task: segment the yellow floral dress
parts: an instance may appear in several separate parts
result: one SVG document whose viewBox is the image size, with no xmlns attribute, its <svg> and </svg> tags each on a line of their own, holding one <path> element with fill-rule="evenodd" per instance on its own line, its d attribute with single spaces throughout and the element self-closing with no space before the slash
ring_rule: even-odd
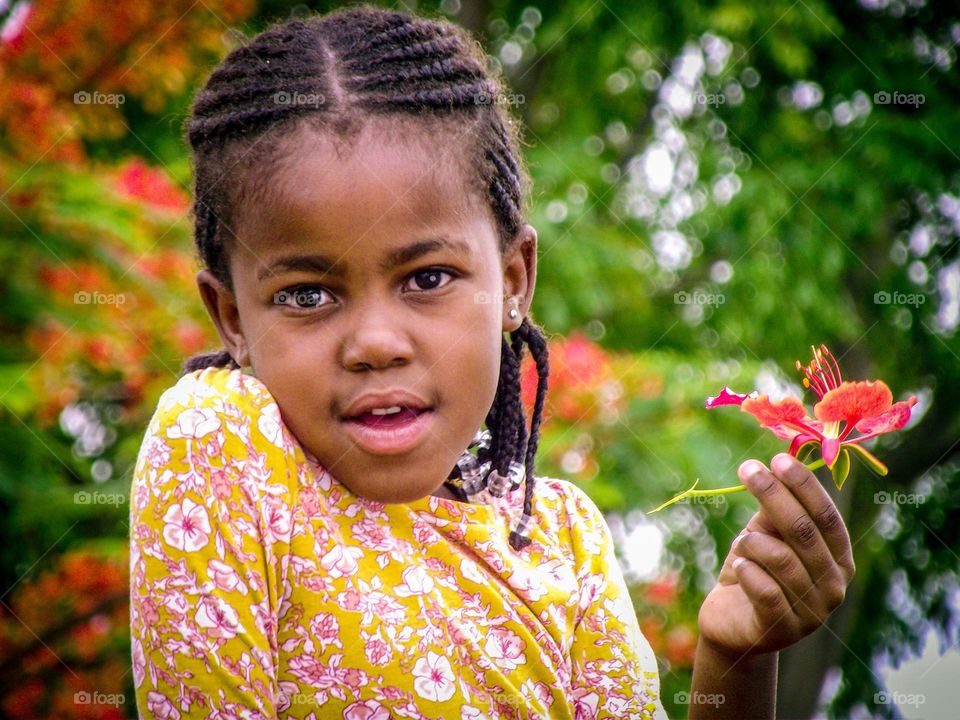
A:
<svg viewBox="0 0 960 720">
<path fill-rule="evenodd" d="M 521 718 L 525 719 L 666 718 L 659 696 L 659 674 L 653 651 L 640 631 L 604 519 L 586 493 L 568 481 L 544 477 L 536 480 L 530 545 L 518 554 L 507 542 L 522 509 L 523 487 L 498 500 L 484 491 L 468 503 L 430 496 L 406 504 L 383 504 L 354 495 L 302 448 L 282 421 L 279 408 L 261 381 L 243 371 L 210 368 L 185 375 L 162 395 L 138 453 L 131 493 L 131 635 L 136 702 L 143 718 L 285 718 L 379 720 L 394 718 Z"/>
</svg>

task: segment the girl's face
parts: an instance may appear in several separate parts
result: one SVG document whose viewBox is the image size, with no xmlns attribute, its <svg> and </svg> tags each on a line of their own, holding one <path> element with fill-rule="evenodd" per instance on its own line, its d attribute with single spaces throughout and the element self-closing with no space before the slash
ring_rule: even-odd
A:
<svg viewBox="0 0 960 720">
<path fill-rule="evenodd" d="M 537 233 L 527 224 L 501 259 L 492 213 L 468 187 L 458 166 L 462 145 L 427 134 L 411 125 L 373 120 L 346 151 L 327 136 L 304 128 L 288 140 L 286 159 L 266 180 L 267 200 L 246 202 L 237 215 L 228 249 L 233 294 L 206 269 L 196 277 L 202 297 L 227 349 L 242 367 L 249 366 L 276 399 L 285 422 L 307 451 L 354 493 L 384 503 L 407 502 L 433 494 L 450 497 L 442 483 L 490 410 L 498 384 L 502 333 L 517 329 L 529 307 L 535 285 Z M 406 393 L 430 410 L 404 422 L 405 430 L 390 433 L 346 418 L 369 393 L 380 394 L 375 406 L 388 407 L 390 394 Z"/>
</svg>

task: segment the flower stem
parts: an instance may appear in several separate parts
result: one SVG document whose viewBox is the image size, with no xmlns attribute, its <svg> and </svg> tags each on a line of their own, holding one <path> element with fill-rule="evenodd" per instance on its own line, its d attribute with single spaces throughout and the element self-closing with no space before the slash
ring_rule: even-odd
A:
<svg viewBox="0 0 960 720">
<path fill-rule="evenodd" d="M 710 490 L 694 490 L 699 482 L 699 477 L 689 489 L 665 502 L 656 508 L 646 513 L 648 515 L 656 512 L 675 503 L 690 497 L 701 497 L 732 493 L 747 490 L 746 486 L 743 484 Z M 805 465 L 811 471 L 815 470 L 825 465 L 823 458 Z"/>
</svg>

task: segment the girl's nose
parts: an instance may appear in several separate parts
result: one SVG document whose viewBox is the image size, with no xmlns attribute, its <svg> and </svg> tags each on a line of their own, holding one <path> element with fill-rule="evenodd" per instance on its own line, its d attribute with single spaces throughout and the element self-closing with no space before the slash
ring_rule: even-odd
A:
<svg viewBox="0 0 960 720">
<path fill-rule="evenodd" d="M 379 319 L 374 318 L 375 313 L 368 313 L 364 318 L 358 318 L 353 330 L 343 339 L 342 350 L 342 364 L 347 370 L 378 368 L 407 364 L 413 359 L 413 347 L 406 332 L 384 313 L 379 313 Z"/>
</svg>

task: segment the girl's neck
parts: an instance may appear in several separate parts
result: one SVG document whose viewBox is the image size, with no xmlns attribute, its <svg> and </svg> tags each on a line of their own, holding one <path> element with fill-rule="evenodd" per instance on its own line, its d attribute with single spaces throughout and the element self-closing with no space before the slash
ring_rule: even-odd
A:
<svg viewBox="0 0 960 720">
<path fill-rule="evenodd" d="M 432 495 L 461 502 L 470 502 L 468 497 L 457 489 L 447 483 L 443 483 Z"/>
</svg>

